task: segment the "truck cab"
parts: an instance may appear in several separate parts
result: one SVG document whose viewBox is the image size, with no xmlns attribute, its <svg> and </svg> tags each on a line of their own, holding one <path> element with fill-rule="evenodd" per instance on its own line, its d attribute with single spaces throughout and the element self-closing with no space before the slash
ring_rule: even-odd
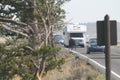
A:
<svg viewBox="0 0 120 80">
<path fill-rule="evenodd" d="M 63 33 L 64 45 L 68 47 L 69 47 L 69 41 L 71 37 L 75 42 L 75 46 L 85 47 L 86 45 L 86 26 L 84 25 L 69 25 L 63 28 Z"/>
</svg>

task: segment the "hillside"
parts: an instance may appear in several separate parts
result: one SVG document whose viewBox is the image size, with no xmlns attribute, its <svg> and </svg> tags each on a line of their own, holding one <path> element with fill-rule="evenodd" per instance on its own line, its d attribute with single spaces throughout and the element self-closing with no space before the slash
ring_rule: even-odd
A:
<svg viewBox="0 0 120 80">
<path fill-rule="evenodd" d="M 49 72 L 48 73 L 46 76 L 44 76 L 43 80 L 105 80 L 103 75 L 89 64 L 84 61 L 83 60 L 79 58 L 75 58 L 75 55 L 74 55 L 70 53 L 64 49 L 62 49 L 59 56 L 61 56 L 65 58 L 65 63 L 60 70 L 56 69 L 57 70 L 53 70 Z"/>
</svg>

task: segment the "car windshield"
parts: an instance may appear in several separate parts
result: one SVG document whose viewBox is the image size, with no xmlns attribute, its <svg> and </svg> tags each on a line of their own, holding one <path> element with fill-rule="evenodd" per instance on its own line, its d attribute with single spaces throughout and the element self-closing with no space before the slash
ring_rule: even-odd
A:
<svg viewBox="0 0 120 80">
<path fill-rule="evenodd" d="M 97 39 L 90 39 L 90 44 L 93 45 L 97 45 Z"/>
<path fill-rule="evenodd" d="M 53 37 L 57 40 L 61 40 L 62 39 L 62 35 L 56 35 Z"/>
</svg>

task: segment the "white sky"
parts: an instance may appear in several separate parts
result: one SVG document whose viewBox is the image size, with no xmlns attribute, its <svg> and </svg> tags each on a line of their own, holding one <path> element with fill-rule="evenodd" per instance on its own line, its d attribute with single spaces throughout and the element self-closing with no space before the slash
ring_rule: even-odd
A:
<svg viewBox="0 0 120 80">
<path fill-rule="evenodd" d="M 94 22 L 96 22 L 98 20 L 103 20 L 105 15 L 108 14 L 110 16 L 110 20 L 117 20 L 117 22 L 120 22 L 120 0 L 72 0 L 69 2 L 64 4 L 63 8 L 65 9 L 66 13 L 66 20 L 64 21 L 67 21 L 79 23 Z"/>
</svg>

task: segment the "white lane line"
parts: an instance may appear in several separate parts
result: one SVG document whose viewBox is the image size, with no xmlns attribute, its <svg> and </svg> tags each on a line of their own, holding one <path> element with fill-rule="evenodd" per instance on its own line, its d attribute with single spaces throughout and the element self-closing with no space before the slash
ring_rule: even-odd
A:
<svg viewBox="0 0 120 80">
<path fill-rule="evenodd" d="M 105 66 L 102 65 L 96 61 L 80 53 L 73 50 L 67 49 L 68 50 L 84 58 L 94 63 L 104 69 L 105 69 Z M 112 71 L 111 72 L 112 74 L 116 76 L 116 77 L 120 79 L 120 74 L 119 76 L 116 72 Z"/>
</svg>

